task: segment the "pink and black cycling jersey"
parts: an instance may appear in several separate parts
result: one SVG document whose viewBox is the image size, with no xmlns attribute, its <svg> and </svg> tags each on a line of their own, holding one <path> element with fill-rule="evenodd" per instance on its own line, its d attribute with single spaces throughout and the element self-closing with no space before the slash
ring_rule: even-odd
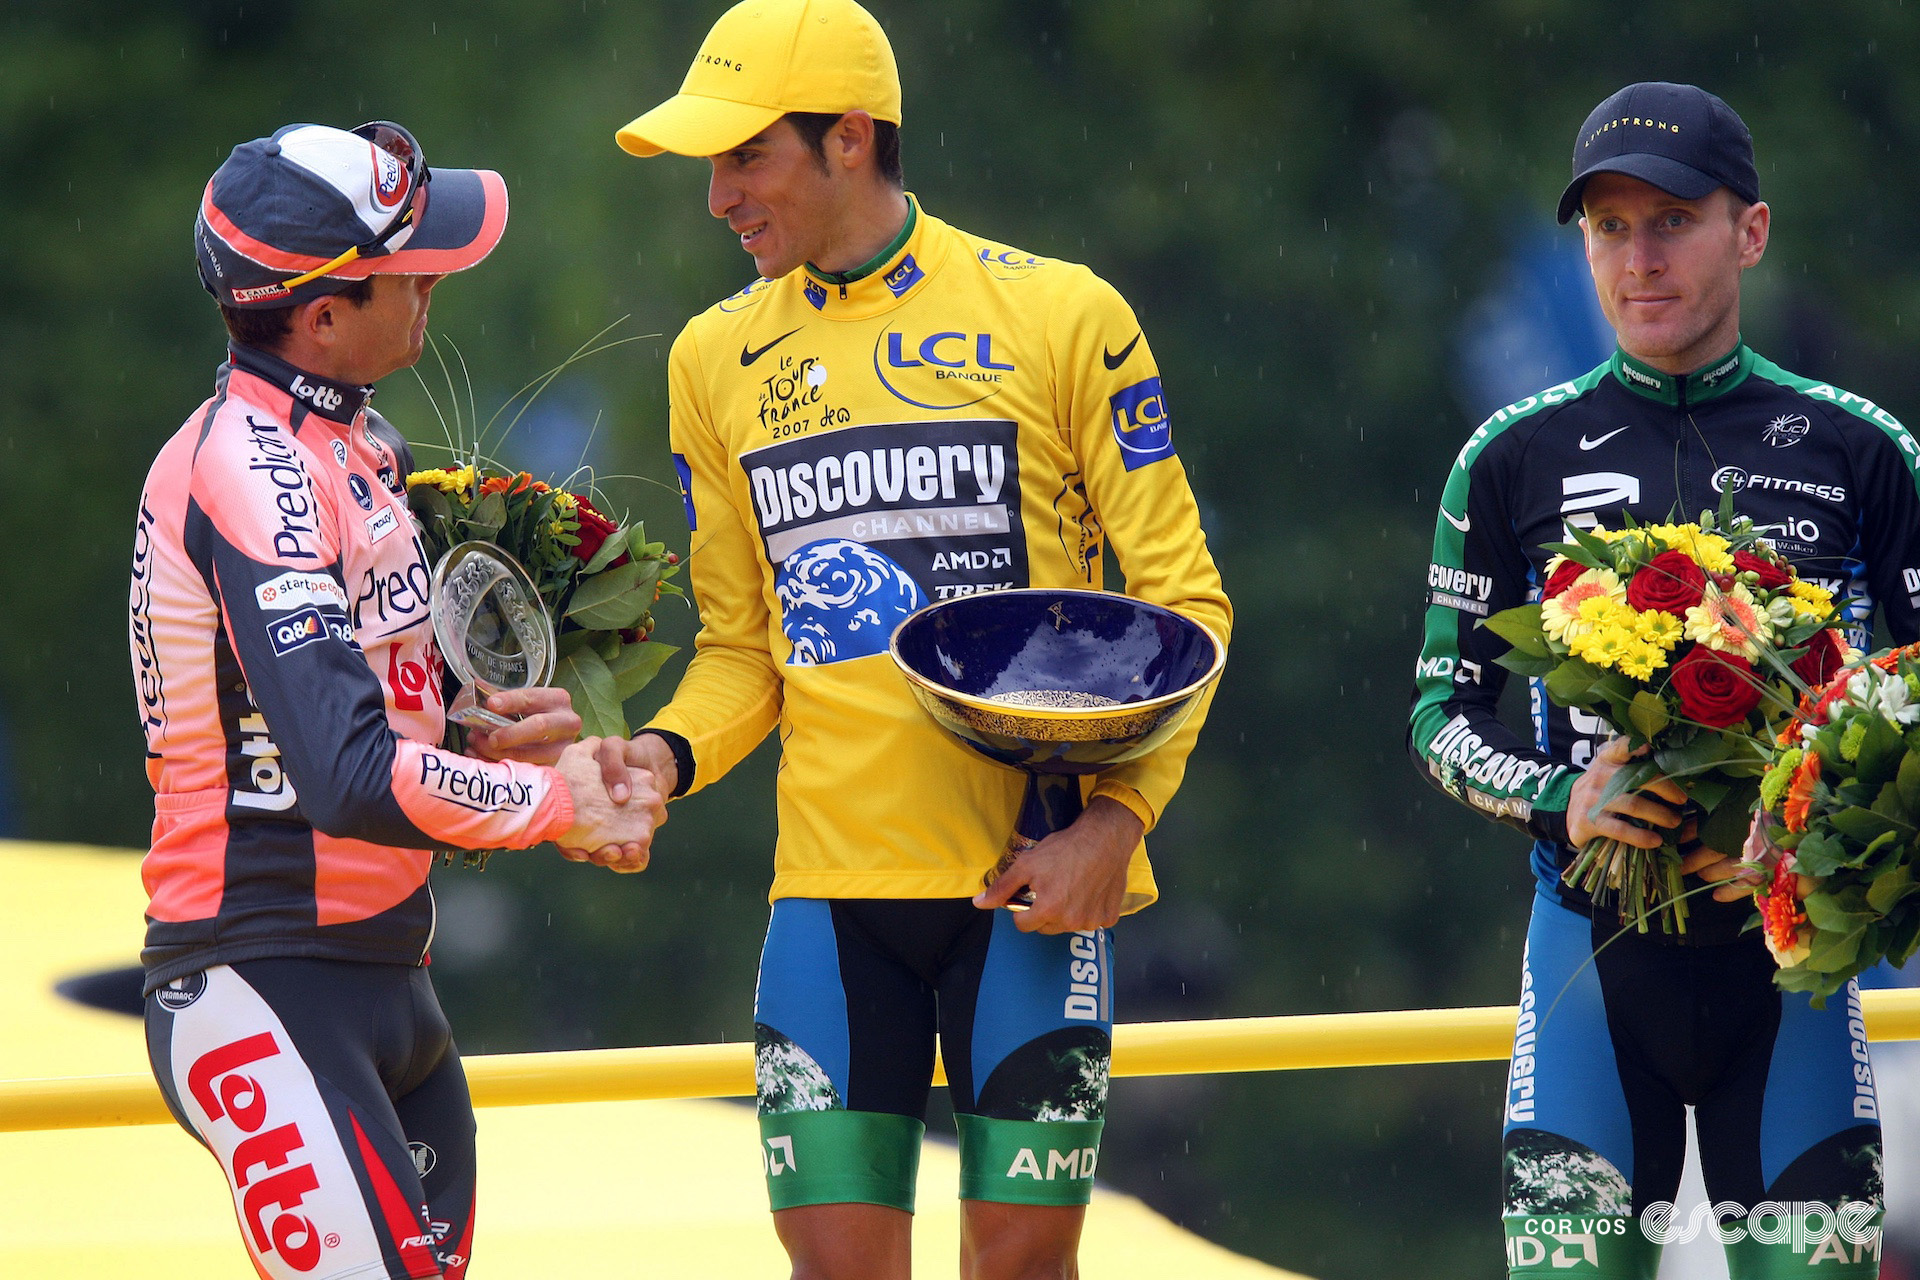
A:
<svg viewBox="0 0 1920 1280">
<path fill-rule="evenodd" d="M 148 476 L 138 513 L 130 601 L 130 646 L 156 807 L 151 847 L 141 869 L 150 900 L 144 961 L 147 989 L 217 963 L 290 956 L 410 963 L 423 961 L 435 918 L 427 873 L 435 847 L 525 847 L 559 835 L 573 823 L 572 797 L 553 769 L 481 761 L 435 747 L 444 735 L 443 672 L 428 613 L 429 569 L 403 496 L 411 453 L 396 431 L 366 405 L 371 390 L 324 380 L 253 348 L 235 347 L 212 396 L 163 447 Z"/>
</svg>

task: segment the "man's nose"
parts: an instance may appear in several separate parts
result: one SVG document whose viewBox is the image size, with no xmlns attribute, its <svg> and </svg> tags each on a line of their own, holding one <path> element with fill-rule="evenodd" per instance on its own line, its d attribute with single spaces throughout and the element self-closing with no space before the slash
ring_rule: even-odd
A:
<svg viewBox="0 0 1920 1280">
<path fill-rule="evenodd" d="M 732 208 L 739 204 L 741 197 L 736 185 L 725 175 L 719 165 L 715 164 L 710 178 L 709 189 L 709 211 L 712 216 L 723 219 L 727 218 Z"/>
<path fill-rule="evenodd" d="M 1664 255 L 1656 237 L 1650 228 L 1635 228 L 1632 234 L 1627 269 L 1633 274 L 1643 278 L 1658 275 L 1664 268 Z"/>
</svg>

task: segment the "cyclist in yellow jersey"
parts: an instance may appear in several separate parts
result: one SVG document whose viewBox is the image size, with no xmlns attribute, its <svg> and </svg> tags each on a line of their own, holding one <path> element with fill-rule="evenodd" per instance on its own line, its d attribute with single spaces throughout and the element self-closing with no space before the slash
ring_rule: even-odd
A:
<svg viewBox="0 0 1920 1280">
<path fill-rule="evenodd" d="M 1019 587 L 1100 587 L 1109 550 L 1133 595 L 1187 613 L 1225 639 L 1232 619 L 1175 446 L 1160 377 L 1132 310 L 1091 271 L 969 235 L 931 216 L 903 187 L 899 163 L 900 84 L 885 33 L 852 0 L 745 0 L 718 20 L 676 96 L 618 131 L 626 151 L 709 158 L 709 210 L 735 231 L 763 277 L 689 322 L 670 355 L 671 438 L 692 528 L 690 572 L 702 623 L 694 659 L 669 705 L 638 735 L 636 748 L 674 796 L 713 783 L 777 727 L 782 741 L 773 908 L 754 1012 L 763 1155 L 776 1227 L 799 1276 L 906 1277 L 916 1161 L 938 1035 L 962 1147 L 963 1273 L 970 1277 L 1071 1276 L 1104 1120 L 1113 1003 L 1108 927 L 1157 896 L 1141 840 L 1176 791 L 1204 712 L 1155 753 L 1087 780 L 1084 816 L 1025 853 L 986 891 L 981 887 L 1015 823 L 1021 778 L 952 742 L 919 710 L 885 652 L 894 627 L 920 605 L 951 596 Z M 1024 914 L 996 910 L 1023 887 L 1035 900 Z"/>
</svg>

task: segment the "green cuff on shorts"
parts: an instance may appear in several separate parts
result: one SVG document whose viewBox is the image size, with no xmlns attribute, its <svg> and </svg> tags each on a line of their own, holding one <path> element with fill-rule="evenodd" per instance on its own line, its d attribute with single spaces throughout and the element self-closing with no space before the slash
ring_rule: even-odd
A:
<svg viewBox="0 0 1920 1280">
<path fill-rule="evenodd" d="M 765 1114 L 759 1117 L 763 1162 L 772 1210 L 833 1203 L 874 1203 L 913 1213 L 920 1149 L 925 1126 L 919 1119 L 895 1114 L 836 1109 Z"/>
<path fill-rule="evenodd" d="M 956 1114 L 961 1162 L 961 1199 L 1002 1203 L 1040 1205 L 1085 1205 L 1090 1201 L 1103 1121 L 1022 1121 Z"/>
<path fill-rule="evenodd" d="M 1654 1280 L 1662 1250 L 1641 1229 L 1639 1220 L 1633 1216 L 1589 1213 L 1545 1215 L 1510 1215 L 1503 1217 L 1508 1271 L 1511 1280 L 1545 1280 L 1549 1277 L 1567 1277 L 1571 1280 Z"/>
<path fill-rule="evenodd" d="M 1769 1280 L 1816 1275 L 1825 1280 L 1874 1280 L 1880 1273 L 1882 1215 L 1863 1204 L 1846 1206 L 1859 1211 L 1843 1220 L 1822 1205 L 1818 1214 L 1784 1212 L 1766 1213 L 1759 1207 L 1745 1219 L 1728 1222 L 1727 1227 L 1743 1228 L 1725 1247 L 1731 1280 Z M 1799 1205 L 1765 1206 L 1777 1211 L 1804 1207 Z"/>
</svg>

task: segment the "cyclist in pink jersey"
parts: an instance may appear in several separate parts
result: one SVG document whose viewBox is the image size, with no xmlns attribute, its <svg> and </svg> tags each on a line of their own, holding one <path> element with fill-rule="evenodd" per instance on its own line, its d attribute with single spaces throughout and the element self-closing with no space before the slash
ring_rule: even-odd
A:
<svg viewBox="0 0 1920 1280">
<path fill-rule="evenodd" d="M 264 1277 L 461 1277 L 472 1249 L 475 1127 L 459 1057 L 425 971 L 435 914 L 427 873 L 434 848 L 527 847 L 545 840 L 619 870 L 641 870 L 664 806 L 649 772 L 629 766 L 626 743 L 573 740 L 581 724 L 559 689 L 499 695 L 490 706 L 522 720 L 471 742 L 475 756 L 444 750 L 443 673 L 426 606 L 429 569 L 404 500 L 411 455 L 402 437 L 368 406 L 374 380 L 418 360 L 433 286 L 490 252 L 507 220 L 506 189 L 495 172 L 426 168 L 417 142 L 402 127 L 378 122 L 350 131 L 301 124 L 239 146 L 208 182 L 194 230 L 201 280 L 219 303 L 233 341 L 212 395 L 159 452 L 137 512 L 129 639 L 157 812 L 143 875 L 150 897 L 145 962 L 149 1058 L 173 1113 L 221 1162 L 253 1264 Z"/>
</svg>

